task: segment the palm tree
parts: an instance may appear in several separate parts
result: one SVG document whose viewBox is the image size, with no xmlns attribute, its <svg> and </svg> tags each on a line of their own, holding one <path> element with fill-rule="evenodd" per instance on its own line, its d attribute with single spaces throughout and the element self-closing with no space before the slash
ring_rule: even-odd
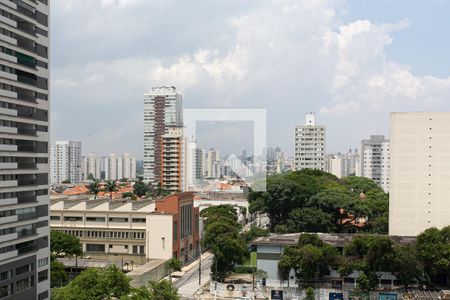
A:
<svg viewBox="0 0 450 300">
<path fill-rule="evenodd" d="M 112 200 L 112 196 L 113 192 L 117 192 L 118 190 L 117 186 L 115 181 L 107 181 L 105 185 L 104 190 L 105 192 L 109 193 L 109 197 L 111 201 Z"/>
<path fill-rule="evenodd" d="M 94 199 L 98 198 L 97 197 L 97 195 L 100 191 L 99 181 L 97 180 L 95 180 L 91 183 L 90 183 L 88 187 L 90 194 L 94 195 Z"/>
</svg>

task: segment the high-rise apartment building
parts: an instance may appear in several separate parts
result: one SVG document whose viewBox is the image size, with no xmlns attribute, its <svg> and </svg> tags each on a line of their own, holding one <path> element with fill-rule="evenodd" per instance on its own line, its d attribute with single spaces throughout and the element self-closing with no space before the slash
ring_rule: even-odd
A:
<svg viewBox="0 0 450 300">
<path fill-rule="evenodd" d="M 105 157 L 105 179 L 108 180 L 117 180 L 121 178 L 119 178 L 118 169 L 118 157 L 117 153 L 110 153 L 109 156 Z"/>
<path fill-rule="evenodd" d="M 78 183 L 82 181 L 82 163 L 81 146 L 81 142 L 75 141 L 56 141 L 54 145 L 50 148 L 50 180 L 52 184 L 58 184 L 64 181 L 69 181 L 72 183 Z"/>
<path fill-rule="evenodd" d="M 144 95 L 144 180 L 156 185 L 160 179 L 161 175 L 162 136 L 168 132 L 168 128 L 173 127 L 181 127 L 183 123 L 182 120 L 182 99 L 181 95 L 177 93 L 176 88 L 172 86 L 168 87 L 153 87 L 150 93 Z"/>
<path fill-rule="evenodd" d="M 320 125 L 316 125 L 315 115 L 312 113 L 306 115 L 306 121 L 304 126 L 296 126 L 295 131 L 295 170 L 308 169 L 312 169 L 325 170 L 325 147 L 326 131 L 325 126 Z"/>
<path fill-rule="evenodd" d="M 136 172 L 136 158 L 131 156 L 131 154 L 126 152 L 127 153 L 124 153 L 121 159 L 122 161 L 122 173 L 121 178 L 133 179 L 137 179 Z"/>
<path fill-rule="evenodd" d="M 86 180 L 90 178 L 100 179 L 101 177 L 101 172 L 103 171 L 101 162 L 102 158 L 100 158 L 97 154 L 93 153 L 89 153 L 87 157 L 83 157 L 83 179 Z"/>
<path fill-rule="evenodd" d="M 351 175 L 355 176 L 359 176 L 360 172 L 359 168 L 359 155 L 357 149 L 353 152 L 350 148 L 347 153 L 343 154 L 339 153 L 335 154 L 330 154 L 326 156 L 326 171 L 338 177 L 339 178 L 346 177 Z"/>
<path fill-rule="evenodd" d="M 48 188 L 49 168 L 48 160 L 49 140 L 49 91 L 48 87 L 49 75 L 48 63 L 49 43 L 49 8 L 48 1 L 40 0 L 36 1 L 0 1 L 0 165 L 0 224 L 1 228 L 0 247 L 0 297 L 7 299 L 49 299 L 50 293 L 48 208 L 49 204 Z"/>
<path fill-rule="evenodd" d="M 360 164 L 361 176 L 369 178 L 376 182 L 385 192 L 389 192 L 390 168 L 390 145 L 389 140 L 382 135 L 371 135 L 370 139 L 362 140 L 361 144 L 360 159 Z"/>
<path fill-rule="evenodd" d="M 184 157 L 184 149 L 183 128 L 179 127 L 167 127 L 167 133 L 162 136 L 161 153 L 161 166 L 160 177 L 158 181 L 160 185 L 164 190 L 176 192 L 182 192 L 185 188 L 185 183 L 184 179 L 185 174 Z"/>
<path fill-rule="evenodd" d="M 222 174 L 222 161 L 221 156 L 219 151 L 215 149 L 211 149 L 207 152 L 206 159 L 206 173 L 205 177 L 208 178 L 220 178 Z"/>
<path fill-rule="evenodd" d="M 450 187 L 449 183 L 450 177 L 450 112 L 409 112 L 407 113 L 391 113 L 390 119 L 391 141 L 391 163 L 390 176 L 391 174 L 389 205 L 389 234 L 396 235 L 415 236 L 428 228 L 433 227 L 441 228 L 450 225 Z"/>
</svg>

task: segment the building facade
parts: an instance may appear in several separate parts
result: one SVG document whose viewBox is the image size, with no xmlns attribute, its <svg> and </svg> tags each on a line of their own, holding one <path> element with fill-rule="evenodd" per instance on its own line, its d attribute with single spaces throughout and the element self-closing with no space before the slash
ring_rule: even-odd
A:
<svg viewBox="0 0 450 300">
<path fill-rule="evenodd" d="M 361 176 L 371 179 L 379 185 L 385 192 L 389 192 L 390 176 L 390 145 L 389 140 L 382 135 L 372 135 L 370 138 L 361 142 L 360 163 Z"/>
<path fill-rule="evenodd" d="M 0 297 L 7 299 L 49 299 L 50 295 L 48 206 L 49 202 L 48 190 L 49 168 L 48 158 L 49 146 L 49 66 L 49 8 L 48 1 L 0 1 L 0 66 L 0 224 Z"/>
<path fill-rule="evenodd" d="M 87 157 L 83 157 L 83 179 L 86 180 L 90 178 L 100 179 L 101 177 L 102 171 L 105 171 L 102 167 L 102 162 L 101 164 L 102 158 L 100 157 L 94 153 L 89 153 Z"/>
<path fill-rule="evenodd" d="M 340 178 L 350 176 L 360 176 L 360 169 L 359 164 L 360 166 L 359 159 L 360 159 L 358 151 L 355 149 L 354 153 L 350 148 L 347 153 L 343 154 L 339 153 L 335 154 L 330 154 L 326 156 L 326 171 Z"/>
<path fill-rule="evenodd" d="M 192 260 L 198 255 L 199 243 L 198 216 L 199 217 L 198 209 L 193 206 L 193 193 L 179 193 L 155 200 L 109 201 L 105 199 L 99 200 L 53 200 L 50 209 L 50 225 L 52 230 L 59 230 L 79 237 L 85 254 L 94 253 L 129 255 L 139 255 L 146 259 L 167 259 L 174 257 L 185 262 Z"/>
<path fill-rule="evenodd" d="M 295 131 L 295 170 L 308 169 L 315 169 L 325 171 L 325 145 L 326 131 L 325 126 L 317 125 L 316 126 L 315 115 L 311 113 L 306 115 L 306 121 L 304 126 L 296 126 Z"/>
<path fill-rule="evenodd" d="M 219 151 L 215 149 L 210 149 L 210 150 L 206 152 L 206 162 L 205 167 L 206 165 L 206 172 L 205 177 L 208 178 L 220 178 L 222 175 L 222 162 L 221 155 Z"/>
<path fill-rule="evenodd" d="M 450 112 L 412 112 L 410 113 L 391 113 L 390 119 L 391 137 L 391 174 L 389 208 L 389 234 L 414 236 L 431 227 L 441 228 L 450 225 L 450 187 L 449 183 L 450 177 Z"/>
<path fill-rule="evenodd" d="M 185 190 L 185 183 L 184 179 L 185 174 L 184 157 L 185 152 L 184 147 L 183 128 L 179 127 L 167 127 L 167 133 L 162 136 L 161 151 L 161 166 L 160 177 L 158 181 L 161 187 L 165 190 L 173 192 L 179 192 Z"/>
<path fill-rule="evenodd" d="M 177 93 L 176 88 L 172 86 L 168 87 L 153 87 L 150 93 L 144 95 L 144 181 L 149 182 L 156 186 L 160 178 L 161 174 L 162 136 L 167 133 L 169 127 L 181 127 L 183 123 L 182 118 L 182 99 L 181 95 Z"/>
<path fill-rule="evenodd" d="M 56 141 L 54 145 L 50 148 L 50 180 L 52 184 L 58 184 L 62 182 L 67 180 L 73 183 L 78 183 L 82 181 L 82 169 L 81 142 L 75 141 Z"/>
</svg>

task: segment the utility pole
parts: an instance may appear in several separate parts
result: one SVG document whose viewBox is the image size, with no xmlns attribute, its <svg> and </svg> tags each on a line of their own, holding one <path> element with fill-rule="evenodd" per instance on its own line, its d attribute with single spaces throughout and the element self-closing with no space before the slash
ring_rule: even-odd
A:
<svg viewBox="0 0 450 300">
<path fill-rule="evenodd" d="M 202 256 L 201 247 L 201 243 L 199 243 L 199 287 L 201 287 L 201 271 L 202 273 L 201 264 Z"/>
</svg>

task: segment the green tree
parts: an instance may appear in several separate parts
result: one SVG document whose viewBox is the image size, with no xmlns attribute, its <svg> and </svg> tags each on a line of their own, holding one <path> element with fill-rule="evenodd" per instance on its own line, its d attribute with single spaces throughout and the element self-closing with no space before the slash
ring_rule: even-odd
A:
<svg viewBox="0 0 450 300">
<path fill-rule="evenodd" d="M 146 194 L 149 190 L 148 186 L 142 181 L 136 181 L 134 184 L 133 188 L 133 192 L 136 196 L 141 197 L 146 195 Z"/>
<path fill-rule="evenodd" d="M 433 281 L 440 275 L 448 278 L 450 274 L 450 225 L 440 230 L 434 227 L 426 230 L 417 236 L 416 249 L 418 258 L 423 266 L 425 274 Z"/>
<path fill-rule="evenodd" d="M 315 300 L 315 296 L 314 289 L 312 287 L 308 287 L 306 291 L 306 296 L 305 300 Z"/>
<path fill-rule="evenodd" d="M 69 184 L 72 182 L 68 179 L 64 180 L 60 183 L 65 184 Z"/>
<path fill-rule="evenodd" d="M 122 178 L 121 177 L 120 182 L 124 183 L 128 182 L 128 178 Z"/>
<path fill-rule="evenodd" d="M 82 253 L 82 248 L 81 244 L 80 239 L 72 235 L 59 231 L 52 230 L 50 234 L 50 247 L 51 252 L 58 256 L 63 256 L 61 255 L 70 256 L 80 256 Z"/>
<path fill-rule="evenodd" d="M 406 289 L 407 289 L 412 280 L 420 278 L 423 272 L 423 267 L 418 259 L 416 250 L 414 246 L 410 245 L 403 246 L 396 245 L 394 248 L 394 257 L 391 268 L 392 272 L 396 277 L 399 280 L 403 283 Z"/>
<path fill-rule="evenodd" d="M 68 280 L 68 276 L 66 272 L 65 271 L 65 267 L 63 263 L 59 262 L 52 256 L 51 262 L 50 265 L 50 283 L 52 288 L 55 287 L 59 287 L 65 284 Z"/>
<path fill-rule="evenodd" d="M 124 199 L 129 198 L 133 200 L 136 200 L 136 196 L 131 192 L 126 192 L 122 194 L 122 198 Z"/>
<path fill-rule="evenodd" d="M 59 300 L 88 300 L 109 299 L 113 297 L 119 298 L 123 296 L 127 295 L 132 291 L 129 283 L 130 279 L 120 270 L 114 265 L 112 265 L 107 268 L 99 270 L 97 269 L 88 269 L 84 271 L 67 285 L 67 286 L 55 289 L 52 293 L 52 299 Z"/>
<path fill-rule="evenodd" d="M 129 294 L 121 297 L 121 300 L 180 300 L 177 290 L 169 280 L 163 280 L 158 282 L 150 282 L 148 287 L 143 286 L 143 287 L 133 289 Z"/>
<path fill-rule="evenodd" d="M 334 231 L 335 226 L 332 222 L 331 216 L 319 209 L 311 207 L 307 207 L 305 208 L 296 208 L 289 213 L 287 224 L 287 230 L 290 232 L 330 232 Z"/>
<path fill-rule="evenodd" d="M 362 291 L 369 291 L 373 289 L 373 288 L 368 277 L 365 273 L 360 273 L 356 281 L 358 289 Z"/>
<path fill-rule="evenodd" d="M 217 206 L 211 206 L 201 211 L 200 214 L 201 217 L 206 219 L 206 222 L 209 223 L 216 221 L 219 218 L 225 218 L 230 219 L 236 222 L 237 222 L 238 218 L 235 208 L 230 205 L 219 205 Z"/>
<path fill-rule="evenodd" d="M 323 243 L 317 235 L 313 234 L 302 234 L 299 239 L 297 246 L 285 248 L 283 255 L 281 257 L 279 264 L 279 268 L 285 272 L 291 269 L 295 271 L 297 278 L 315 278 L 320 277 L 329 273 L 331 267 L 337 267 L 338 259 L 338 252 L 330 245 Z"/>
<path fill-rule="evenodd" d="M 248 231 L 244 232 L 243 236 L 247 244 L 248 243 L 259 237 L 264 237 L 269 235 L 269 231 L 266 229 L 259 227 L 252 223 Z"/>
<path fill-rule="evenodd" d="M 96 199 L 99 192 L 101 191 L 99 182 L 98 180 L 94 180 L 93 182 L 89 184 L 88 188 L 91 195 L 94 195 L 94 199 Z"/>
<path fill-rule="evenodd" d="M 109 198 L 111 202 L 113 195 L 113 194 L 119 190 L 115 181 L 107 181 L 104 187 L 104 192 L 109 193 Z"/>
<path fill-rule="evenodd" d="M 170 282 L 166 280 L 161 280 L 163 281 L 155 282 L 151 282 L 149 287 L 150 291 L 150 300 L 178 300 L 180 299 L 178 293 L 177 288 L 174 287 L 171 282 Z"/>
<path fill-rule="evenodd" d="M 173 272 L 177 271 L 181 271 L 182 263 L 181 261 L 173 257 L 167 261 L 166 264 L 166 265 L 169 270 L 170 282 L 172 282 L 172 277 L 171 277 Z"/>
<path fill-rule="evenodd" d="M 87 177 L 88 180 L 90 180 L 94 181 L 95 179 L 94 175 L 91 173 L 89 173 Z"/>
</svg>

